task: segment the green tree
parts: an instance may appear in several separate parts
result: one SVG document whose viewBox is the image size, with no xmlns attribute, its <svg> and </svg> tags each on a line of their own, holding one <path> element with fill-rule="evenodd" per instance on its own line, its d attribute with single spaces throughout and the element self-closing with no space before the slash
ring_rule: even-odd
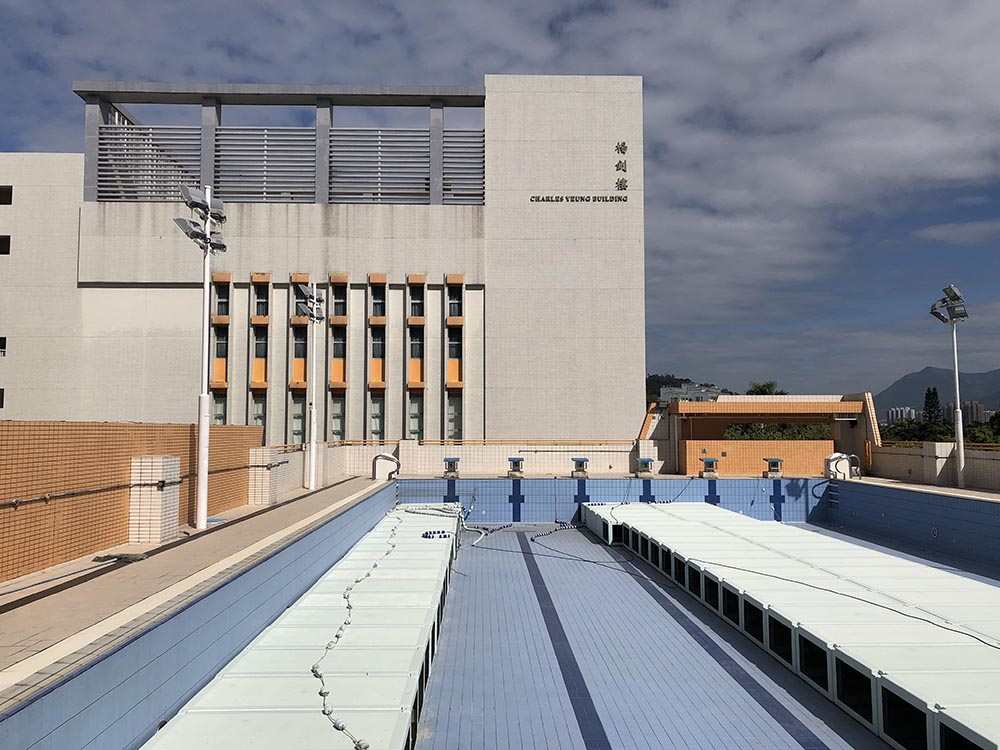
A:
<svg viewBox="0 0 1000 750">
<path fill-rule="evenodd" d="M 936 387 L 926 389 L 923 410 L 923 422 L 929 425 L 944 424 L 944 418 L 940 403 L 939 396 Z"/>
<path fill-rule="evenodd" d="M 766 381 L 756 382 L 751 383 L 745 395 L 788 395 L 787 391 L 778 389 L 776 381 Z"/>
<path fill-rule="evenodd" d="M 981 443 L 993 443 L 997 442 L 997 435 L 990 423 L 975 423 L 964 427 L 964 433 L 965 441 L 970 444 Z"/>
</svg>

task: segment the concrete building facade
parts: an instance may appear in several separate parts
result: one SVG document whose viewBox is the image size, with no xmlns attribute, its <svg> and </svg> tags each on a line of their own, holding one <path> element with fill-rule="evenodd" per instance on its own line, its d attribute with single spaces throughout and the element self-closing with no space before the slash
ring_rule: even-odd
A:
<svg viewBox="0 0 1000 750">
<path fill-rule="evenodd" d="M 631 439 L 644 411 L 643 151 L 640 77 L 488 76 L 483 87 L 360 87 L 77 83 L 73 88 L 85 102 L 84 154 L 0 154 L 0 188 L 9 187 L 10 205 L 0 205 L 0 376 L 3 419 L 194 422 L 200 376 L 201 252 L 174 226 L 173 218 L 187 216 L 177 185 L 210 185 L 226 203 L 226 253 L 213 258 L 211 386 L 217 423 L 264 425 L 267 444 L 302 442 L 307 432 L 307 398 L 315 391 L 321 440 Z M 337 128 L 342 107 L 412 106 L 427 110 L 426 129 Z M 227 105 L 314 106 L 312 127 L 226 127 Z M 201 127 L 143 124 L 126 109 L 131 104 L 167 104 L 200 108 Z M 313 348 L 307 321 L 296 304 L 301 284 L 316 285 L 325 297 L 324 319 Z M 451 109 L 483 108 L 483 130 L 448 128 Z M 308 388 L 314 357 L 317 383 Z"/>
</svg>

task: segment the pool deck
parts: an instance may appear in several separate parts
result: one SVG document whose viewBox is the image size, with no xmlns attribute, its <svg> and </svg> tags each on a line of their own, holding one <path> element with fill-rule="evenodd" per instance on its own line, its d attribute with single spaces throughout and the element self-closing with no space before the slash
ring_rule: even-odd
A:
<svg viewBox="0 0 1000 750">
<path fill-rule="evenodd" d="M 0 712 L 9 709 L 114 647 L 218 584 L 259 561 L 262 557 L 349 508 L 383 483 L 348 477 L 342 482 L 276 506 L 267 506 L 250 516 L 243 508 L 239 518 L 155 550 L 145 561 L 109 565 L 92 578 L 61 580 L 24 591 L 21 597 L 0 602 Z M 27 582 L 37 582 L 37 575 Z"/>
<path fill-rule="evenodd" d="M 670 581 L 623 549 L 604 546 L 584 530 L 562 530 L 533 541 L 529 537 L 553 526 L 517 527 L 490 535 L 474 548 L 469 537 L 457 558 L 437 656 L 432 670 L 417 743 L 419 750 L 537 747 L 596 750 L 651 748 L 798 750 L 884 749 L 886 745 L 758 648 L 684 595 L 676 596 Z"/>
</svg>

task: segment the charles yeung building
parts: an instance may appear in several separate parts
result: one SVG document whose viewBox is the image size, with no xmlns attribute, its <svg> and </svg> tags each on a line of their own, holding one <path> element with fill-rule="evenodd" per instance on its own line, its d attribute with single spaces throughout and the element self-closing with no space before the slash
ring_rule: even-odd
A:
<svg viewBox="0 0 1000 750">
<path fill-rule="evenodd" d="M 194 422 L 201 379 L 202 253 L 173 223 L 192 214 L 180 200 L 179 185 L 210 186 L 226 206 L 225 253 L 212 257 L 210 389 L 215 423 L 265 425 L 268 444 L 302 442 L 307 428 L 308 400 L 315 394 L 322 440 L 620 439 L 634 437 L 644 411 L 643 157 L 641 78 L 633 77 L 486 76 L 485 85 L 380 87 L 227 84 L 75 83 L 82 105 L 83 154 L 0 153 L 0 419 Z M 408 127 L 358 127 L 355 114 L 405 111 Z M 313 284 L 323 296 L 322 324 L 311 324 L 299 302 Z M 295 110 L 297 126 L 272 126 L 288 110 Z"/>
</svg>

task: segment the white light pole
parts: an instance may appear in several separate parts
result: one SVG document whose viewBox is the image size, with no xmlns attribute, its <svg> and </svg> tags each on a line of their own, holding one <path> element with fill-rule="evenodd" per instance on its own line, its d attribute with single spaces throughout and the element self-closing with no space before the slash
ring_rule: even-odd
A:
<svg viewBox="0 0 1000 750">
<path fill-rule="evenodd" d="M 201 226 L 188 219 L 175 219 L 175 224 L 203 250 L 202 344 L 201 353 L 201 389 L 198 400 L 198 442 L 195 529 L 200 530 L 207 528 L 209 462 L 209 442 L 211 418 L 211 397 L 209 392 L 211 375 L 210 342 L 211 256 L 227 250 L 220 233 L 212 233 L 213 221 L 222 225 L 226 219 L 222 201 L 211 199 L 211 186 L 205 186 L 204 192 L 181 185 L 180 191 L 186 205 L 194 211 L 202 221 Z"/>
<path fill-rule="evenodd" d="M 309 350 L 310 356 L 309 401 L 310 420 L 309 471 L 308 490 L 315 490 L 317 486 L 317 413 L 315 400 L 316 394 L 316 387 L 315 377 L 318 354 L 316 347 L 316 328 L 319 323 L 319 300 L 315 282 L 311 286 L 310 313 L 310 339 Z"/>
<path fill-rule="evenodd" d="M 310 491 L 317 488 L 317 437 L 318 431 L 316 401 L 316 364 L 319 354 L 316 348 L 316 328 L 324 319 L 323 307 L 324 297 L 318 292 L 315 282 L 308 286 L 299 283 L 298 289 L 302 299 L 296 306 L 296 314 L 307 316 L 310 322 L 310 341 L 307 353 L 310 363 L 310 374 L 308 378 L 309 420 L 310 421 L 308 447 L 309 453 L 306 486 Z"/>
<path fill-rule="evenodd" d="M 964 488 L 964 474 L 965 462 L 963 417 L 961 406 L 957 344 L 957 323 L 965 321 L 969 317 L 965 301 L 959 290 L 954 285 L 950 285 L 944 289 L 945 297 L 937 301 L 931 306 L 930 313 L 939 320 L 950 325 L 952 329 L 953 364 L 954 374 L 955 396 L 955 415 L 954 413 L 957 458 L 957 472 L 956 483 L 959 488 Z"/>
</svg>

